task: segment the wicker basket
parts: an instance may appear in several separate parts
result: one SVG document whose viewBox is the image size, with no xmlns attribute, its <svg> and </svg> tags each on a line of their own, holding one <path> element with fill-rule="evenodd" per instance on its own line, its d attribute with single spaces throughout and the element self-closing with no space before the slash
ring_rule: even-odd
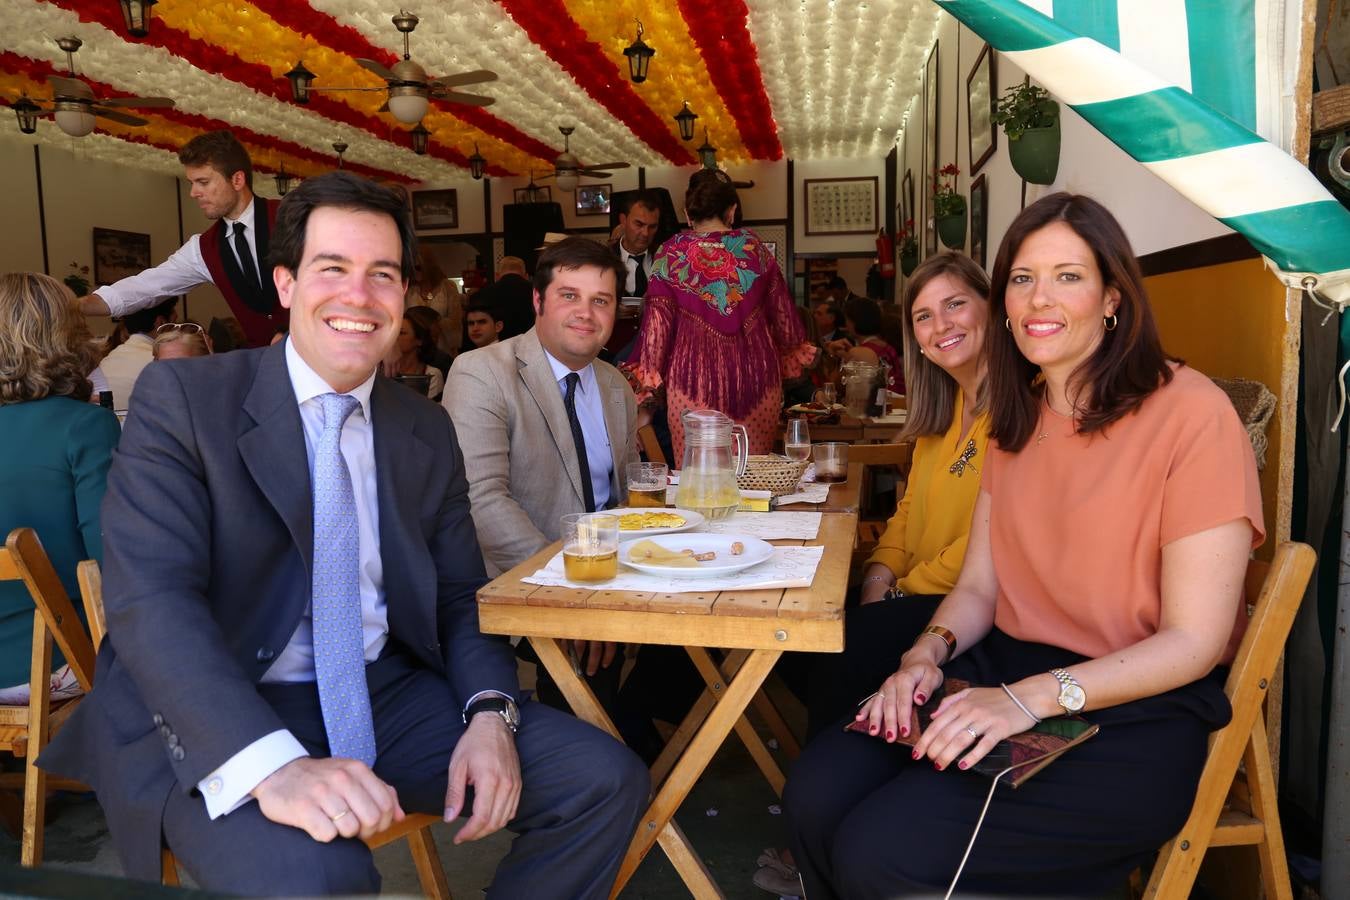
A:
<svg viewBox="0 0 1350 900">
<path fill-rule="evenodd" d="M 767 490 L 775 497 L 792 493 L 796 490 L 802 476 L 809 464 L 809 460 L 795 461 L 779 455 L 753 455 L 748 457 L 745 473 L 738 478 L 738 487 L 743 490 Z"/>
</svg>

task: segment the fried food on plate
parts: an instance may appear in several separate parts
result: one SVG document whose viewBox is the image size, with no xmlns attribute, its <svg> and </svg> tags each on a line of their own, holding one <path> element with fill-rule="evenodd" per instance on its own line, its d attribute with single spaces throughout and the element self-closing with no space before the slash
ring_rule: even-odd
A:
<svg viewBox="0 0 1350 900">
<path fill-rule="evenodd" d="M 621 531 L 638 531 L 656 528 L 678 528 L 684 525 L 687 521 L 684 517 L 674 513 L 661 511 L 651 511 L 638 513 L 627 513 L 620 516 L 620 523 L 619 527 Z"/>
</svg>

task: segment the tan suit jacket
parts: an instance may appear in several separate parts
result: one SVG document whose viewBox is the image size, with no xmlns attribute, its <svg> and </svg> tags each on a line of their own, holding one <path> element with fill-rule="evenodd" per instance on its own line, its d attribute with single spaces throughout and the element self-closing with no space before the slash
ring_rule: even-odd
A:
<svg viewBox="0 0 1350 900">
<path fill-rule="evenodd" d="M 449 373 L 442 403 L 452 418 L 463 454 L 470 491 L 471 511 L 488 574 L 495 577 L 559 538 L 561 515 L 585 511 L 575 447 L 561 393 L 534 328 L 522 335 L 459 355 Z M 611 501 L 621 503 L 625 495 L 625 465 L 638 459 L 635 449 L 636 401 L 626 379 L 611 365 L 597 360 L 593 364 L 602 395 L 608 440 L 612 451 Z"/>
</svg>

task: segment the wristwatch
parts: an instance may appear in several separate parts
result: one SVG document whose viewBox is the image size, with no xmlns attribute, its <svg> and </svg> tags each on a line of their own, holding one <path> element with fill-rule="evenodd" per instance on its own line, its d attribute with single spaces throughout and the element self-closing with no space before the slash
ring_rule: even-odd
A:
<svg viewBox="0 0 1350 900">
<path fill-rule="evenodd" d="M 520 723 L 520 715 L 518 706 L 510 697 L 491 696 L 477 700 L 464 709 L 462 714 L 463 722 L 467 725 L 475 714 L 482 712 L 491 712 L 500 716 L 513 735 L 517 733 Z"/>
<path fill-rule="evenodd" d="M 1080 683 L 1065 670 L 1059 668 L 1050 670 L 1050 674 L 1060 682 L 1061 688 L 1057 700 L 1058 705 L 1068 714 L 1075 714 L 1084 708 L 1086 701 L 1086 695 Z"/>
</svg>

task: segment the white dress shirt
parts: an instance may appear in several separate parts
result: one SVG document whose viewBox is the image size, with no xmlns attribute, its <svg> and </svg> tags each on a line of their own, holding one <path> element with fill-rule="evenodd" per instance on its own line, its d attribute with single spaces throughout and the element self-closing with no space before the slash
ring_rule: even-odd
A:
<svg viewBox="0 0 1350 900">
<path fill-rule="evenodd" d="M 623 296 L 637 296 L 635 283 L 638 261 L 632 257 L 636 256 L 640 260 L 644 272 L 650 280 L 653 259 L 650 251 L 640 254 L 631 254 L 624 246 L 621 238 L 618 244 L 619 250 L 626 268 L 626 274 L 623 292 Z"/>
<path fill-rule="evenodd" d="M 613 473 L 613 454 L 604 417 L 604 401 L 601 397 L 593 363 L 576 372 L 580 377 L 574 401 L 577 414 L 585 438 L 587 458 L 596 509 L 603 510 L 609 506 L 611 477 Z M 544 350 L 564 401 L 566 396 L 566 377 L 572 370 Z"/>
<path fill-rule="evenodd" d="M 201 234 L 193 234 L 182 246 L 159 265 L 123 279 L 112 285 L 97 287 L 94 292 L 100 296 L 108 307 L 112 317 L 119 317 L 154 305 L 166 298 L 183 294 L 195 286 L 214 282 L 200 249 Z M 234 253 L 233 226 L 236 221 L 245 224 L 245 237 L 254 259 L 262 270 L 266 264 L 258 258 L 254 224 L 254 211 L 258 201 L 254 198 L 237 219 L 225 218 L 225 225 L 230 237 L 228 244 Z M 126 405 L 118 397 L 119 409 Z"/>
<path fill-rule="evenodd" d="M 361 406 L 346 420 L 341 437 L 340 449 L 350 471 L 358 520 L 359 577 L 365 656 L 367 662 L 376 660 L 388 639 L 387 615 L 379 541 L 377 484 L 370 402 L 375 373 L 350 393 Z M 271 732 L 243 749 L 198 783 L 212 819 L 232 811 L 250 799 L 249 792 L 266 777 L 290 761 L 308 755 L 299 741 L 286 729 Z M 301 417 L 309 465 L 312 476 L 315 448 L 323 430 L 323 410 L 319 395 L 335 392 L 300 356 L 288 338 L 285 349 L 288 370 Z M 263 682 L 311 682 L 315 680 L 310 604 L 306 609 L 289 642 L 262 678 Z"/>
<path fill-rule="evenodd" d="M 129 336 L 127 340 L 112 350 L 100 363 L 100 368 L 113 397 L 114 409 L 127 411 L 135 382 L 143 369 L 153 361 L 153 338 L 146 334 L 138 333 Z"/>
</svg>

